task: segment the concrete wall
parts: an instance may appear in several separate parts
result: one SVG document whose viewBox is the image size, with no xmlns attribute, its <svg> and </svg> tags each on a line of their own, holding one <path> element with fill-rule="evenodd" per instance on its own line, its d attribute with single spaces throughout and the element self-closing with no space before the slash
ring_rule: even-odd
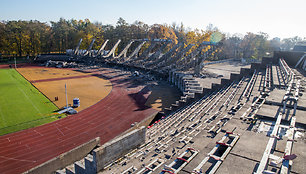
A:
<svg viewBox="0 0 306 174">
<path fill-rule="evenodd" d="M 241 74 L 231 73 L 230 75 L 230 79 L 231 81 L 238 80 L 240 79 L 242 75 Z"/>
<path fill-rule="evenodd" d="M 273 59 L 272 57 L 262 57 L 262 62 L 260 63 L 264 65 L 271 64 Z"/>
<path fill-rule="evenodd" d="M 275 51 L 274 54 L 273 59 L 273 63 L 278 63 L 278 61 L 280 58 L 284 58 L 288 65 L 291 66 L 295 66 L 298 61 L 305 53 L 306 52 L 290 51 Z"/>
<path fill-rule="evenodd" d="M 245 75 L 251 75 L 252 73 L 251 69 L 245 68 L 241 68 L 240 73 L 240 74 Z"/>
<path fill-rule="evenodd" d="M 74 162 L 83 158 L 91 151 L 97 146 L 98 146 L 100 142 L 100 138 L 96 138 L 75 148 L 52 159 L 40 165 L 35 167 L 24 173 L 27 174 L 40 174 L 45 173 L 43 174 L 53 173 L 57 170 L 61 169 Z"/>
<path fill-rule="evenodd" d="M 93 158 L 96 164 L 97 170 L 98 171 L 103 170 L 103 168 L 117 159 L 121 157 L 127 153 L 131 150 L 136 148 L 142 144 L 145 143 L 145 139 L 146 127 L 145 128 L 144 126 L 140 128 L 132 131 L 109 142 L 98 148 L 93 151 Z"/>
<path fill-rule="evenodd" d="M 251 72 L 255 72 L 254 71 L 256 68 L 257 70 L 265 68 L 265 65 L 264 65 L 260 63 L 251 63 Z"/>
</svg>

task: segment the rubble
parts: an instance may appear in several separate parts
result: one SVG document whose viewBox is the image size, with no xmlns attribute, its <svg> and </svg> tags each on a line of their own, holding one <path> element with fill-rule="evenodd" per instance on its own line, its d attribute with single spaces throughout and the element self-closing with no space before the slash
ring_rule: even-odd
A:
<svg viewBox="0 0 306 174">
<path fill-rule="evenodd" d="M 48 60 L 44 65 L 44 66 L 49 67 L 64 68 L 77 68 L 81 66 L 75 62 L 70 62 L 60 61 L 56 61 Z"/>
</svg>

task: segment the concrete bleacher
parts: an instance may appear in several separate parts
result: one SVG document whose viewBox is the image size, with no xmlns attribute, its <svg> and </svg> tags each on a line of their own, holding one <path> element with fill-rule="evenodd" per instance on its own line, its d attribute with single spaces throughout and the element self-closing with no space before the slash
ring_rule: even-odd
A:
<svg viewBox="0 0 306 174">
<path fill-rule="evenodd" d="M 206 93 L 212 92 L 212 90 L 216 90 L 220 88 L 225 85 L 231 84 L 234 80 L 242 79 L 243 75 L 247 75 L 251 73 L 251 69 L 259 65 L 253 64 L 250 66 L 239 66 L 241 65 L 234 60 L 234 67 L 230 62 L 228 66 L 232 69 L 234 73 L 221 72 L 224 64 L 214 65 L 214 67 L 219 67 L 220 76 L 222 73 L 225 77 L 220 79 L 217 74 L 215 78 L 206 78 L 202 79 L 202 78 L 193 77 L 193 75 L 180 72 L 170 72 L 169 75 L 168 81 L 176 86 L 182 91 L 183 95 L 180 100 L 179 100 L 170 107 L 165 109 L 165 114 L 168 114 L 174 111 L 180 107 L 187 105 L 198 99 L 202 98 Z M 236 72 L 241 72 L 237 75 Z M 251 68 L 249 69 L 245 67 Z"/>
<path fill-rule="evenodd" d="M 251 74 L 249 70 L 246 76 L 238 80 L 233 81 L 226 86 L 224 86 L 213 92 L 207 93 L 198 100 L 193 101 L 179 108 L 168 116 L 162 119 L 147 130 L 147 144 L 132 153 L 139 154 L 131 156 L 125 166 L 119 166 L 115 165 L 106 169 L 107 171 L 118 172 L 128 169 L 133 165 L 134 173 L 144 170 L 145 166 L 158 159 L 163 161 L 163 166 L 154 167 L 154 170 L 145 170 L 151 173 L 165 173 L 169 172 L 176 173 L 196 173 L 200 171 L 211 173 L 226 173 L 230 171 L 234 173 L 240 171 L 247 173 L 256 171 L 258 163 L 261 157 L 268 139 L 265 134 L 255 132 L 262 123 L 268 124 L 273 118 L 266 120 L 261 117 L 257 117 L 265 109 L 266 105 L 266 100 L 273 99 L 273 90 L 282 90 L 282 88 L 274 89 L 274 85 L 275 69 L 278 67 L 268 66 L 261 66 L 256 65 L 256 72 Z M 252 112 L 253 121 L 247 123 L 239 121 L 242 114 Z M 188 147 L 197 151 L 197 155 L 191 159 L 184 156 Z M 226 140 L 221 136 L 223 132 L 238 134 L 236 138 Z M 293 168 L 295 173 L 301 169 L 301 162 L 296 162 L 297 168 Z M 217 153 L 218 147 L 222 147 L 222 154 Z M 297 110 L 296 115 L 302 115 L 301 110 Z M 137 167 L 137 162 L 146 165 Z M 233 113 L 232 108 L 238 108 Z M 268 113 L 276 115 L 274 111 Z M 274 93 L 278 95 L 280 91 Z M 249 144 L 250 148 L 245 148 Z M 299 144 L 297 148 L 302 148 Z M 213 150 L 209 153 L 208 149 Z M 214 161 L 209 160 L 211 157 Z M 255 143 L 253 145 L 253 138 Z M 207 161 L 210 161 L 208 165 Z M 255 109 L 255 111 L 250 110 Z"/>
<path fill-rule="evenodd" d="M 216 109 L 217 104 L 221 107 L 224 103 L 220 103 L 221 99 L 224 95 L 229 95 L 233 93 L 228 91 L 233 89 L 233 85 L 230 85 L 227 89 L 222 89 L 211 96 L 208 96 L 196 102 L 197 104 L 189 106 L 181 110 L 159 122 L 148 130 L 147 136 L 148 134 L 148 138 L 152 143 L 154 138 L 157 138 L 154 144 L 160 144 L 160 148 L 159 151 L 161 151 L 165 148 L 170 147 L 173 141 L 173 138 L 180 139 L 180 144 L 188 142 L 183 140 L 187 140 L 191 141 L 190 137 L 196 136 L 200 131 L 194 131 L 197 130 L 202 130 L 207 126 L 198 122 L 201 120 L 201 115 L 204 114 L 204 115 L 208 114 L 210 110 Z M 159 134 L 156 134 L 156 131 L 160 132 L 163 136 L 159 136 Z M 203 123 L 210 123 L 209 119 L 205 119 L 207 120 Z M 182 126 L 187 127 L 186 129 L 182 129 Z M 152 150 L 152 146 L 151 146 L 147 148 Z M 189 124 L 183 123 L 184 122 L 189 122 Z M 172 131 L 169 127 L 174 128 Z M 219 96 L 220 92 L 223 95 Z M 140 150 L 145 152 L 145 149 Z M 213 103 L 212 106 L 208 104 Z M 148 153 L 151 150 L 147 150 Z M 229 100 L 225 100 L 226 102 Z M 185 133 L 189 132 L 189 134 Z M 164 136 L 167 135 L 168 137 Z M 160 138 L 164 137 L 166 138 Z"/>
</svg>

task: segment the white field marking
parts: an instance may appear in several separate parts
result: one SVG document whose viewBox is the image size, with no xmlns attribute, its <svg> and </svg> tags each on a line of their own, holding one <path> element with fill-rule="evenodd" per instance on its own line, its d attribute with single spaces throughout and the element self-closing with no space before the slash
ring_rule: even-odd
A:
<svg viewBox="0 0 306 174">
<path fill-rule="evenodd" d="M 38 113 L 42 114 L 38 108 L 36 106 L 25 93 L 23 90 L 18 87 L 18 88 L 24 95 L 32 105 L 38 112 Z"/>
<path fill-rule="evenodd" d="M 17 87 L 19 90 L 19 92 L 20 90 L 32 105 L 38 112 L 38 113 L 42 114 L 39 110 L 30 99 L 25 93 L 24 91 L 17 86 Z M 9 73 L 9 76 L 12 80 L 12 77 Z M 18 73 L 18 72 L 17 71 L 17 73 Z M 14 80 L 14 79 L 13 78 L 13 80 Z"/>
<path fill-rule="evenodd" d="M 0 113 L 2 121 L 2 122 L 5 128 L 7 126 L 6 122 L 4 118 L 4 115 L 2 111 L 2 110 L 0 105 Z"/>
<path fill-rule="evenodd" d="M 6 127 L 7 126 L 6 122 L 4 118 L 4 115 L 2 111 L 1 106 L 0 107 L 0 113 L 2 121 L 3 126 Z"/>
</svg>

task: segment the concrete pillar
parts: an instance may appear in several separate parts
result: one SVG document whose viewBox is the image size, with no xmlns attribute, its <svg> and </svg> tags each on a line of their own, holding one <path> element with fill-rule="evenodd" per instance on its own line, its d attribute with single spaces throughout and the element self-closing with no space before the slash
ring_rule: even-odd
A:
<svg viewBox="0 0 306 174">
<path fill-rule="evenodd" d="M 171 72 L 172 74 L 172 84 L 175 84 L 175 72 Z"/>
<path fill-rule="evenodd" d="M 180 75 L 178 74 L 176 74 L 176 84 L 179 89 L 180 78 Z"/>
<path fill-rule="evenodd" d="M 297 101 L 295 101 L 294 105 L 294 109 L 293 116 L 297 115 L 296 114 L 297 105 Z"/>
<path fill-rule="evenodd" d="M 185 91 L 186 83 L 185 85 L 185 81 L 186 80 L 182 79 L 182 87 L 181 91 Z"/>
<path fill-rule="evenodd" d="M 178 82 L 177 81 L 177 74 L 174 74 L 174 83 L 177 87 Z"/>
<path fill-rule="evenodd" d="M 180 73 L 178 76 L 178 88 L 181 89 L 182 81 L 182 75 Z"/>
<path fill-rule="evenodd" d="M 283 115 L 285 112 L 287 101 L 286 99 L 283 103 L 283 113 L 282 111 Z"/>
</svg>

